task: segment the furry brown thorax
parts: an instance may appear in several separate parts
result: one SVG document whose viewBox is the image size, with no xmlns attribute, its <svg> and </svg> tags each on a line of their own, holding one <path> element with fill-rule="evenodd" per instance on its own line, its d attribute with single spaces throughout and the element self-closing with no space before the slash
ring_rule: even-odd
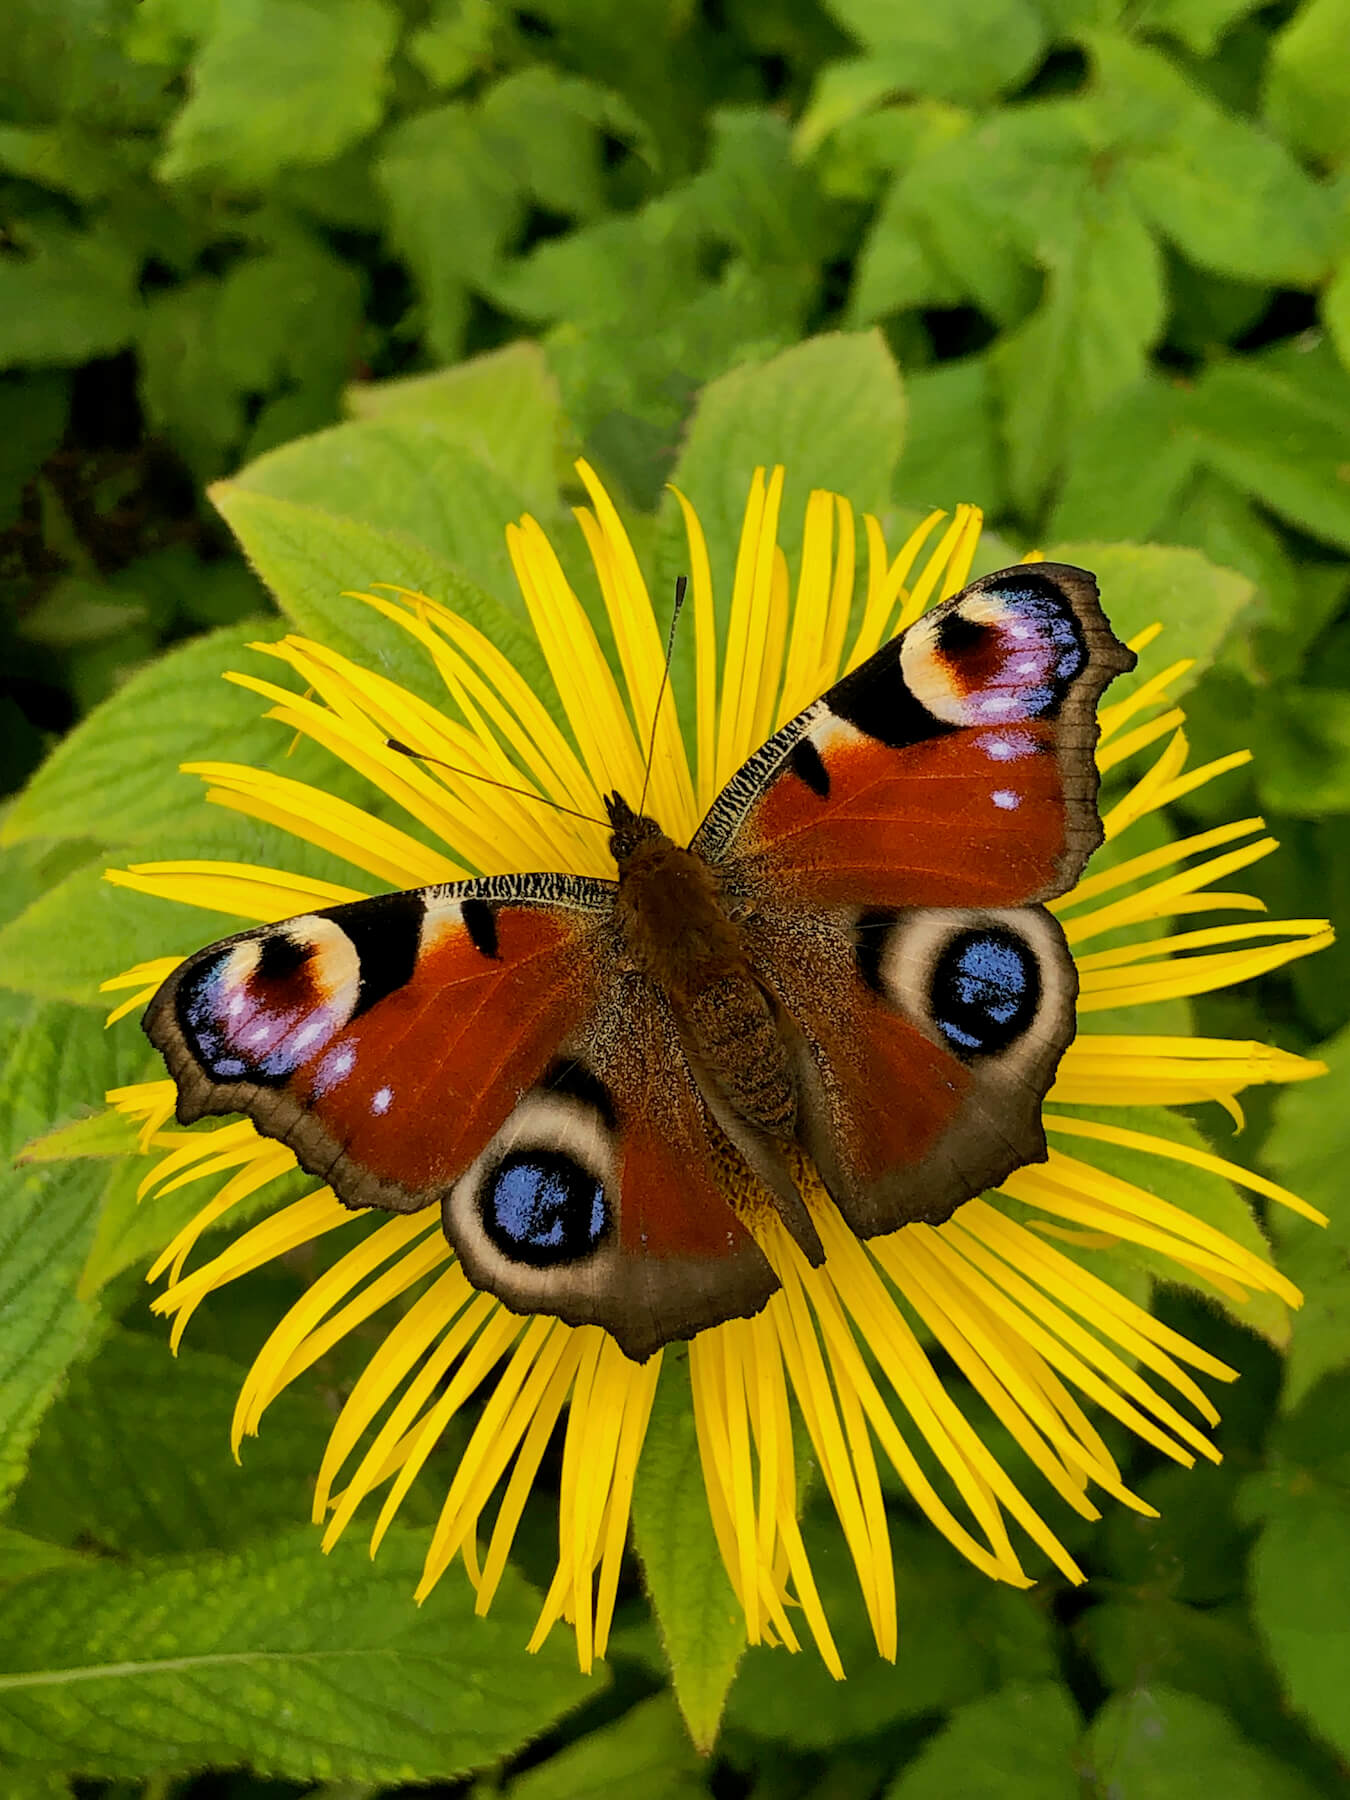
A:
<svg viewBox="0 0 1350 1800">
<path fill-rule="evenodd" d="M 739 928 L 727 909 L 715 870 L 696 852 L 673 842 L 650 817 L 635 813 L 617 792 L 604 801 L 612 828 L 610 847 L 618 868 L 617 918 L 632 962 L 665 993 L 690 1053 L 741 1118 L 776 1137 L 792 1140 L 796 1119 L 796 1092 L 789 1059 L 769 998 L 751 969 Z"/>
</svg>

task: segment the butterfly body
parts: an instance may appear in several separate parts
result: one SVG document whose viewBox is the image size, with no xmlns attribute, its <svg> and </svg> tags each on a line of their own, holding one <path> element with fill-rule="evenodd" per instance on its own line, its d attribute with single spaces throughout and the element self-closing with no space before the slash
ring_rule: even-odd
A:
<svg viewBox="0 0 1350 1800">
<path fill-rule="evenodd" d="M 1085 572 L 1050 564 L 989 575 L 903 633 L 777 732 L 728 783 L 689 845 L 614 795 L 607 800 L 614 880 L 551 874 L 483 878 L 369 900 L 242 933 L 187 960 L 153 999 L 144 1023 L 179 1085 L 179 1119 L 242 1110 L 352 1205 L 404 1210 L 439 1203 L 446 1233 L 472 1279 L 516 1308 L 604 1326 L 631 1357 L 762 1306 L 779 1282 L 755 1234 L 775 1214 L 813 1263 L 824 1256 L 802 1185 L 810 1163 L 847 1222 L 862 1236 L 946 1217 L 967 1198 L 1045 1153 L 1039 1106 L 1073 1030 L 1076 978 L 1062 933 L 1041 903 L 1068 888 L 1096 842 L 1095 704 L 1104 685 L 1134 661 L 1111 634 Z"/>
</svg>

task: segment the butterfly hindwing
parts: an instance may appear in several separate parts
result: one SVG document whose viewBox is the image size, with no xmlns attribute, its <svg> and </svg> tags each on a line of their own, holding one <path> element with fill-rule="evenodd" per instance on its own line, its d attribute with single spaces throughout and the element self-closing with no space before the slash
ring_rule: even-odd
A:
<svg viewBox="0 0 1350 1800">
<path fill-rule="evenodd" d="M 377 897 L 240 933 L 187 959 L 152 1000 L 144 1024 L 178 1084 L 180 1121 L 226 1112 L 246 1112 L 263 1135 L 281 1140 L 348 1205 L 402 1211 L 440 1204 L 447 1233 L 473 1279 L 515 1308 L 605 1326 L 634 1357 L 719 1319 L 756 1311 L 778 1283 L 726 1195 L 753 1191 L 755 1181 L 714 1119 L 690 1072 L 663 997 L 616 965 L 609 883 L 553 875 L 485 879 Z"/>
<path fill-rule="evenodd" d="M 756 971 L 782 1007 L 798 1077 L 798 1135 L 849 1226 L 865 1238 L 909 1223 L 945 1221 L 960 1203 L 1046 1153 L 1040 1106 L 1074 1027 L 1077 975 L 1058 926 L 1044 908 L 805 910 L 764 908 L 747 929 Z"/>
<path fill-rule="evenodd" d="M 723 789 L 694 841 L 734 890 L 787 893 L 798 903 L 886 906 L 1017 906 L 1065 892 L 1100 839 L 1094 747 L 1097 697 L 1113 676 L 1133 666 L 1134 656 L 1115 640 L 1101 612 L 1092 576 L 1068 565 L 1040 563 L 985 576 L 896 637 L 778 732 Z"/>
</svg>

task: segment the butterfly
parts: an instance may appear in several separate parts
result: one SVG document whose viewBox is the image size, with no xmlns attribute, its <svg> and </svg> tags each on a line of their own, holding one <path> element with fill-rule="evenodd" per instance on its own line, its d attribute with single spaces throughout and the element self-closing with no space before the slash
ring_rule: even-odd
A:
<svg viewBox="0 0 1350 1800">
<path fill-rule="evenodd" d="M 614 879 L 557 873 L 487 876 L 364 899 L 240 933 L 191 955 L 160 987 L 143 1019 L 177 1086 L 179 1121 L 241 1111 L 352 1207 L 407 1212 L 434 1205 L 469 1278 L 513 1309 L 604 1327 L 631 1359 L 763 1306 L 780 1283 L 755 1237 L 756 1218 L 775 1214 L 813 1265 L 824 1254 L 801 1188 L 805 1158 L 860 1238 L 947 1219 L 962 1202 L 1046 1154 L 1040 1107 L 1074 1029 L 1077 976 L 1062 931 L 1043 903 L 1067 891 L 1098 843 L 1096 705 L 1107 684 L 1136 661 L 1109 629 L 1089 572 L 1042 562 L 986 575 L 900 633 L 773 735 L 731 778 L 686 846 L 616 792 L 605 797 Z"/>
</svg>

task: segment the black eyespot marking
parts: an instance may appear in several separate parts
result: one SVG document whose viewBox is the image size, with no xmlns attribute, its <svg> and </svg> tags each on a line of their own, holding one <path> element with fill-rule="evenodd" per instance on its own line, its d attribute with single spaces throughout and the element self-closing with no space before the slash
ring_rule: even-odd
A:
<svg viewBox="0 0 1350 1800">
<path fill-rule="evenodd" d="M 259 939 L 259 951 L 254 978 L 260 982 L 284 981 L 294 975 L 314 954 L 314 946 L 307 942 L 297 941 L 284 932 L 277 931 Z"/>
<path fill-rule="evenodd" d="M 801 737 L 793 747 L 789 755 L 789 762 L 793 771 L 813 793 L 822 799 L 828 797 L 831 785 L 829 773 L 815 745 L 809 737 Z"/>
<path fill-rule="evenodd" d="M 941 951 L 933 972 L 930 997 L 932 1020 L 955 1053 L 964 1060 L 1004 1051 L 1024 1033 L 1036 1016 L 1040 998 L 1040 969 L 1030 946 L 1012 932 L 995 928 L 977 928 L 956 934 Z"/>
<path fill-rule="evenodd" d="M 855 959 L 863 982 L 874 992 L 885 997 L 885 987 L 882 979 L 881 962 L 888 935 L 896 923 L 896 913 L 885 909 L 871 909 L 861 914 L 855 926 Z"/>
<path fill-rule="evenodd" d="M 592 1255 L 610 1229 L 611 1219 L 600 1179 L 569 1156 L 553 1150 L 535 1148 L 506 1155 L 484 1184 L 479 1204 L 484 1232 L 506 1258 L 537 1268 L 551 1268 Z"/>
<path fill-rule="evenodd" d="M 936 627 L 937 648 L 944 657 L 958 658 L 973 651 L 988 634 L 990 627 L 985 623 L 967 618 L 958 611 L 954 611 L 941 618 Z"/>
<path fill-rule="evenodd" d="M 345 904 L 328 910 L 327 916 L 339 925 L 356 950 L 359 970 L 359 990 L 352 1018 L 359 1016 L 383 998 L 401 988 L 411 979 L 416 964 L 425 909 L 423 901 L 414 893 L 393 893 L 370 900 Z"/>
<path fill-rule="evenodd" d="M 498 937 L 495 911 L 491 904 L 483 900 L 470 898 L 461 902 L 461 914 L 464 925 L 476 949 L 486 958 L 498 958 Z"/>
<path fill-rule="evenodd" d="M 617 1122 L 617 1115 L 609 1089 L 586 1065 L 575 1060 L 559 1060 L 550 1065 L 541 1078 L 540 1085 L 544 1089 L 570 1097 L 592 1108 L 606 1127 L 612 1130 Z"/>
</svg>

